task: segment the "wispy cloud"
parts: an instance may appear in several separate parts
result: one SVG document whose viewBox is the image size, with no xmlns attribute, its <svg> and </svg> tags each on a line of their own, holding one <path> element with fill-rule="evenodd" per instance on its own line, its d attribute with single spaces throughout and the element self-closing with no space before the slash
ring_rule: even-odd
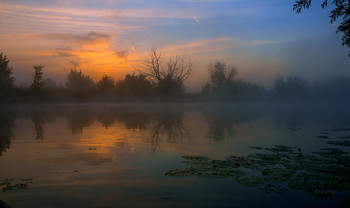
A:
<svg viewBox="0 0 350 208">
<path fill-rule="evenodd" d="M 195 21 L 195 22 L 199 23 L 199 19 L 195 16 L 193 16 L 193 18 Z"/>
<path fill-rule="evenodd" d="M 23 35 L 19 35 L 18 37 L 23 39 L 27 39 L 31 41 L 49 40 L 53 41 L 50 43 L 56 45 L 62 44 L 63 41 L 63 44 L 67 45 L 67 47 L 77 47 L 87 49 L 94 49 L 96 50 L 107 49 L 110 47 L 112 40 L 113 42 L 114 35 L 110 34 L 106 34 L 93 32 L 88 32 L 90 33 L 82 34 L 83 35 L 64 33 L 51 33 L 39 34 Z"/>
<path fill-rule="evenodd" d="M 191 42 L 182 44 L 167 46 L 162 49 L 163 50 L 167 53 L 169 54 L 173 54 L 186 55 L 204 53 L 223 50 L 239 46 L 239 42 L 234 41 L 234 39 L 230 37 L 221 37 L 223 38 L 204 39 L 198 40 Z"/>
<path fill-rule="evenodd" d="M 3 21 L 1 23 L 3 27 L 0 30 L 4 33 L 12 32 L 7 29 L 23 31 L 28 30 L 30 34 L 35 30 L 47 31 L 60 28 L 66 31 L 96 30 L 104 32 L 111 31 L 117 32 L 119 33 L 132 30 L 140 30 L 153 24 L 150 20 L 159 19 L 185 19 L 197 21 L 201 14 L 196 14 L 194 18 L 193 13 L 182 9 L 152 8 L 116 8 L 106 9 L 80 8 L 58 7 L 56 6 L 48 7 L 19 4 L 4 2 L 0 1 L 0 17 Z"/>
</svg>

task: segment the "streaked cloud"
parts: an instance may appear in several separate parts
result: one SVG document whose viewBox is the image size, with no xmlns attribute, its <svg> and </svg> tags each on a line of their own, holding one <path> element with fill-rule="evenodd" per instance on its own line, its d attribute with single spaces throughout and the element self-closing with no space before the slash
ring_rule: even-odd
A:
<svg viewBox="0 0 350 208">
<path fill-rule="evenodd" d="M 235 47 L 239 45 L 240 44 L 236 42 L 230 37 L 221 37 L 223 38 L 204 39 L 186 43 L 182 44 L 167 46 L 162 49 L 163 50 L 168 54 L 191 55 L 195 54 L 204 53 L 221 50 Z"/>
<path fill-rule="evenodd" d="M 92 50 L 97 50 L 106 49 L 110 48 L 110 46 L 113 40 L 114 36 L 113 34 L 107 34 L 92 32 L 90 32 L 85 34 L 79 35 L 80 34 L 58 33 L 49 33 L 41 34 L 23 35 L 19 35 L 18 38 L 26 39 L 30 41 L 36 41 L 47 40 L 51 41 L 51 45 L 60 45 L 62 44 L 68 48 L 75 47 Z"/>
<path fill-rule="evenodd" d="M 340 37 L 336 37 L 334 27 L 329 27 L 327 16 L 320 18 L 319 14 L 310 9 L 307 17 L 301 17 L 293 13 L 291 2 L 270 0 L 263 1 L 253 0 L 173 0 L 169 1 L 157 0 L 140 1 L 110 0 L 93 1 L 79 0 L 32 1 L 14 0 L 0 0 L 0 44 L 3 51 L 9 58 L 15 68 L 14 73 L 18 80 L 31 78 L 33 64 L 42 64 L 46 66 L 44 76 L 64 77 L 68 68 L 73 67 L 72 63 L 77 63 L 85 72 L 96 79 L 107 73 L 117 79 L 139 67 L 149 51 L 155 45 L 167 55 L 179 55 L 188 57 L 196 63 L 196 75 L 187 84 L 200 85 L 207 75 L 206 65 L 212 61 L 222 60 L 243 70 L 240 74 L 245 78 L 261 79 L 267 80 L 275 74 L 297 71 L 306 75 L 310 68 L 330 68 L 337 66 L 339 72 L 350 67 L 346 48 L 341 47 Z M 295 61 L 300 51 L 291 49 L 295 44 L 305 52 L 304 61 Z M 318 47 L 326 44 L 324 40 L 327 40 L 327 45 L 336 45 L 340 47 Z M 325 38 L 313 41 L 315 36 L 323 38 L 327 35 L 335 38 Z M 320 65 L 320 57 L 326 57 Z M 336 60 L 330 64 L 327 60 Z M 324 76 L 329 72 L 324 69 Z M 269 74 L 265 76 L 256 74 Z"/>
</svg>

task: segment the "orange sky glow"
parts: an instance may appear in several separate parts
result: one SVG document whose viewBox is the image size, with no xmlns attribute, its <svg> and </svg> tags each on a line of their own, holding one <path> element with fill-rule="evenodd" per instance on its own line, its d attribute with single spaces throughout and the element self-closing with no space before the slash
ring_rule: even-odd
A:
<svg viewBox="0 0 350 208">
<path fill-rule="evenodd" d="M 182 56 L 188 61 L 193 62 L 195 67 L 190 78 L 185 84 L 191 90 L 199 90 L 208 79 L 207 65 L 218 60 L 237 67 L 239 78 L 265 85 L 271 84 L 278 75 L 290 74 L 312 79 L 316 74 L 309 69 L 319 70 L 317 74 L 320 78 L 328 76 L 330 72 L 340 75 L 350 75 L 345 69 L 350 67 L 350 62 L 347 56 L 346 48 L 341 46 L 339 37 L 328 23 L 327 15 L 320 10 L 311 10 L 308 17 L 297 15 L 291 10 L 291 3 L 282 2 L 230 0 L 210 1 L 182 0 L 167 2 L 157 1 L 114 1 L 106 0 L 100 1 L 62 0 L 48 1 L 36 0 L 27 2 L 18 0 L 0 0 L 0 51 L 7 55 L 14 70 L 17 84 L 30 84 L 33 65 L 40 64 L 45 65 L 44 78 L 51 78 L 58 84 L 64 85 L 66 76 L 70 68 L 80 69 L 96 81 L 106 74 L 118 80 L 123 78 L 125 74 L 145 70 L 143 63 L 151 49 L 156 46 L 158 50 L 163 52 L 165 57 L 177 55 Z M 316 30 L 319 38 L 313 38 Z M 320 14 L 325 14 L 319 18 Z"/>
</svg>

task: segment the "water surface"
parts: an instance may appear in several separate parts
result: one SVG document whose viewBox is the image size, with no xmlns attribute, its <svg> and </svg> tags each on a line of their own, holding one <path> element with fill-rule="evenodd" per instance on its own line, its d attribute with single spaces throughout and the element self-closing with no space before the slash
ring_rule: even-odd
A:
<svg viewBox="0 0 350 208">
<path fill-rule="evenodd" d="M 267 147 L 282 145 L 298 147 L 304 156 L 324 148 L 335 147 L 350 152 L 346 146 L 337 146 L 326 144 L 330 139 L 345 138 L 350 135 L 350 131 L 325 131 L 350 127 L 350 110 L 343 106 L 326 105 L 322 106 L 306 105 L 283 106 L 269 105 L 190 105 L 93 105 L 64 105 L 2 106 L 0 113 L 0 180 L 12 179 L 11 184 L 29 183 L 27 189 L 0 191 L 0 199 L 12 207 L 252 207 L 257 206 L 280 207 L 281 203 L 286 207 L 324 207 L 349 205 L 349 189 L 331 191 L 329 197 L 318 197 L 305 190 L 292 189 L 285 183 L 280 184 L 289 190 L 283 193 L 267 192 L 258 187 L 248 187 L 236 182 L 235 177 L 219 178 L 210 178 L 195 176 L 173 177 L 164 174 L 170 170 L 177 168 L 189 168 L 183 162 L 182 155 L 200 155 L 223 161 L 231 155 L 245 156 L 257 151 L 250 146 Z M 30 182 L 22 181 L 30 178 Z M 323 135 L 329 138 L 319 138 Z"/>
</svg>

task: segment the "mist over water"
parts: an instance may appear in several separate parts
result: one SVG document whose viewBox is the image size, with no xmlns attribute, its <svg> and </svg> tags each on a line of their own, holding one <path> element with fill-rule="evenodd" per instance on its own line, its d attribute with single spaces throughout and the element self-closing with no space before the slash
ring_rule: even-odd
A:
<svg viewBox="0 0 350 208">
<path fill-rule="evenodd" d="M 303 155 L 310 155 L 324 148 L 338 148 L 348 151 L 346 147 L 326 144 L 330 141 L 336 141 L 349 135 L 348 131 L 330 131 L 350 127 L 350 111 L 346 106 L 336 105 L 317 105 L 235 104 L 223 104 L 211 105 L 191 104 L 105 105 L 82 104 L 80 105 L 27 105 L 5 106 L 1 109 L 0 138 L 0 164 L 2 168 L 0 179 L 13 179 L 13 184 L 20 183 L 24 179 L 32 179 L 26 190 L 0 192 L 0 199 L 14 207 L 58 207 L 67 204 L 76 207 L 155 207 L 184 207 L 203 206 L 228 207 L 238 203 L 247 206 L 261 205 L 275 207 L 286 200 L 291 201 L 286 207 L 305 206 L 316 206 L 321 207 L 338 206 L 343 203 L 342 197 L 348 198 L 349 194 L 348 190 L 334 191 L 331 198 L 317 197 L 304 190 L 295 189 L 285 186 L 289 190 L 284 193 L 267 192 L 254 187 L 247 187 L 238 183 L 233 177 L 211 179 L 195 176 L 171 177 L 164 174 L 175 168 L 188 168 L 182 161 L 181 155 L 200 155 L 223 161 L 231 155 L 245 156 L 256 152 L 251 147 L 271 148 L 278 145 L 300 148 Z M 329 137 L 328 139 L 320 138 L 321 135 Z M 327 136 L 320 132 L 328 131 Z"/>
</svg>

